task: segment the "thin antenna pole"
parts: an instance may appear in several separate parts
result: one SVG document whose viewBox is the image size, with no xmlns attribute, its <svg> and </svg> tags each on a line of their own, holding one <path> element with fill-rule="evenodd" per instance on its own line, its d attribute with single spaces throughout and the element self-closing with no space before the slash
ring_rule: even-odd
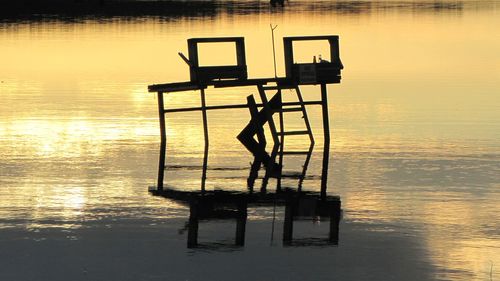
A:
<svg viewBox="0 0 500 281">
<path fill-rule="evenodd" d="M 276 59 L 275 48 L 274 31 L 278 26 L 279 25 L 275 25 L 274 28 L 271 23 L 270 25 L 272 36 L 272 40 L 273 54 L 274 70 L 275 78 L 277 78 L 277 72 Z"/>
</svg>

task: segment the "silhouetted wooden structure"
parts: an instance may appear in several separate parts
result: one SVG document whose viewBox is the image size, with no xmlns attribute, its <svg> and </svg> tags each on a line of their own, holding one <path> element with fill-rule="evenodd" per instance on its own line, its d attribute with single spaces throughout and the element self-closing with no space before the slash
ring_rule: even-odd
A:
<svg viewBox="0 0 500 281">
<path fill-rule="evenodd" d="M 245 52 L 244 39 L 243 37 L 226 37 L 224 38 L 196 38 L 188 39 L 188 44 L 189 58 L 187 61 L 181 52 L 179 54 L 190 67 L 190 77 L 192 83 L 199 84 L 207 83 L 214 80 L 231 79 L 243 80 L 247 79 L 247 69 Z M 200 66 L 199 59 L 198 45 L 203 43 L 234 43 L 236 48 L 236 56 L 237 64 L 235 65 L 219 66 Z"/>
<path fill-rule="evenodd" d="M 339 53 L 339 44 L 337 36 L 302 36 L 300 37 L 286 37 L 283 39 L 285 56 L 285 63 L 286 77 L 290 77 L 291 80 L 298 81 L 298 84 L 302 85 L 309 84 L 321 84 L 338 83 L 341 72 L 343 68 Z M 330 61 L 322 60 L 318 62 L 304 63 L 298 63 L 294 61 L 293 43 L 301 41 L 328 41 L 330 53 Z"/>
<path fill-rule="evenodd" d="M 209 139 L 207 111 L 240 108 L 250 110 L 251 120 L 238 136 L 243 145 L 255 156 L 257 161 L 266 167 L 266 177 L 277 177 L 277 190 L 281 189 L 281 170 L 284 155 L 306 155 L 304 174 L 314 145 L 314 139 L 305 106 L 318 105 L 322 107 L 323 132 L 324 137 L 323 158 L 321 181 L 321 196 L 326 196 L 330 141 L 330 136 L 327 93 L 327 84 L 340 83 L 343 66 L 340 59 L 338 37 L 334 35 L 322 36 L 288 37 L 283 38 L 286 76 L 282 77 L 252 79 L 248 78 L 245 54 L 244 37 L 200 38 L 188 39 L 188 58 L 179 52 L 180 57 L 188 64 L 190 71 L 190 81 L 150 85 L 147 90 L 157 93 L 161 138 L 160 152 L 157 183 L 157 191 L 163 190 L 167 140 L 166 133 L 165 114 L 180 112 L 201 111 L 204 133 L 204 150 L 202 182 L 201 191 L 205 190 L 206 169 L 208 164 Z M 261 102 L 257 103 L 252 95 L 247 97 L 247 103 L 243 104 L 210 106 L 206 104 L 205 90 L 209 87 L 218 88 L 256 86 Z M 198 44 L 224 43 L 231 42 L 235 44 L 237 65 L 209 66 L 199 66 Z M 330 61 L 324 61 L 308 63 L 294 63 L 293 41 L 321 40 L 328 41 L 330 49 Z M 201 102 L 200 107 L 178 108 L 165 108 L 163 94 L 167 93 L 187 91 L 200 90 Z M 310 142 L 309 149 L 301 151 L 284 151 L 285 136 L 305 135 L 309 136 Z M 284 113 L 301 111 L 304 118 L 304 130 L 292 131 L 285 131 Z M 300 85 L 320 85 L 321 95 L 321 100 L 307 101 L 303 100 L 300 89 Z M 267 123 L 271 131 L 273 145 L 270 152 L 266 152 L 266 142 L 261 126 Z M 285 89 L 293 90 L 297 96 L 297 102 L 282 102 L 282 91 Z M 279 113 L 279 125 L 275 124 L 273 117 L 275 113 Z M 268 100 L 267 91 L 272 91 L 276 94 Z M 257 135 L 258 142 L 252 137 Z"/>
</svg>

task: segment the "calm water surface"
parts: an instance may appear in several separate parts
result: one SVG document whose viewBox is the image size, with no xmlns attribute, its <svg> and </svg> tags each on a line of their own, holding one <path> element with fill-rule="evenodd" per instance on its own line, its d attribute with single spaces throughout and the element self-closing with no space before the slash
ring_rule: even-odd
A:
<svg viewBox="0 0 500 281">
<path fill-rule="evenodd" d="M 500 30 L 500 2 L 378 2 L 374 4 L 343 2 L 318 2 L 300 5 L 294 2 L 282 10 L 258 13 L 222 12 L 208 18 L 120 18 L 0 23 L 0 280 L 410 280 L 496 280 L 500 278 Z M 186 39 L 193 37 L 245 36 L 249 77 L 273 77 L 273 67 L 269 23 L 277 24 L 278 73 L 284 75 L 281 36 L 339 34 L 344 69 L 342 84 L 329 86 L 332 136 L 329 193 L 341 196 L 344 210 L 338 247 L 282 247 L 280 239 L 270 240 L 273 208 L 250 208 L 245 248 L 187 250 L 182 229 L 190 211 L 184 205 L 148 195 L 147 187 L 155 184 L 159 141 L 159 134 L 155 95 L 147 93 L 147 84 L 189 80 L 189 71 L 176 52 L 187 52 Z M 252 156 L 234 138 L 250 119 L 246 110 L 209 112 L 211 140 L 207 188 L 244 190 Z M 203 143 L 200 114 L 183 113 L 167 116 L 168 151 L 166 184 L 179 189 L 198 189 L 200 182 Z M 304 186 L 307 190 L 319 190 L 321 133 L 320 110 L 312 107 L 309 112 L 318 143 Z M 208 90 L 208 104 L 243 103 L 247 94 L 257 94 L 254 88 Z M 231 240 L 233 224 L 225 222 L 203 223 L 203 241 Z M 198 92 L 166 95 L 168 107 L 199 105 Z M 202 49 L 202 63 L 231 62 L 230 49 Z M 324 235 L 326 224 L 298 223 L 299 236 Z M 312 60 L 311 54 L 326 54 L 326 45 L 307 45 L 299 47 L 299 60 Z M 290 172 L 299 171 L 304 159 L 297 157 L 286 158 L 284 169 Z M 306 99 L 318 98 L 318 87 L 305 87 Z M 286 141 L 290 148 L 303 149 L 303 139 Z M 289 119 L 289 128 L 300 128 L 301 119 Z M 283 208 L 277 208 L 277 225 L 282 224 Z M 284 183 L 293 187 L 297 182 L 290 180 Z"/>
</svg>

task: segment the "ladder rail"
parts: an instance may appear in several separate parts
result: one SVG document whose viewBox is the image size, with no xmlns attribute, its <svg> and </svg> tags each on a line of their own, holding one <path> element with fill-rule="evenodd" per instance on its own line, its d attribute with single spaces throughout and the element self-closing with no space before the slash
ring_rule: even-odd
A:
<svg viewBox="0 0 500 281">
<path fill-rule="evenodd" d="M 262 189 L 264 192 L 267 185 L 267 179 L 271 176 L 276 176 L 277 180 L 277 190 L 281 190 L 281 181 L 283 169 L 284 155 L 306 155 L 300 174 L 298 176 L 298 190 L 300 191 L 306 176 L 308 167 L 310 162 L 315 143 L 309 118 L 307 113 L 306 106 L 302 94 L 298 85 L 287 88 L 295 91 L 298 102 L 289 103 L 283 103 L 282 89 L 279 85 L 275 86 L 269 86 L 257 85 L 258 89 L 264 111 L 266 115 L 274 144 L 268 164 L 266 168 L 266 173 L 262 185 Z M 292 151 L 287 153 L 284 148 L 285 142 L 285 136 L 294 136 L 297 135 L 308 135 L 310 142 L 309 147 L 307 151 Z M 302 117 L 305 126 L 305 130 L 293 131 L 285 131 L 284 112 L 302 112 Z M 279 106 L 271 108 L 265 91 L 276 90 L 277 100 Z M 276 124 L 273 118 L 273 113 L 279 112 L 278 120 L 280 124 Z M 278 167 L 275 166 L 276 157 L 278 157 Z M 275 168 L 279 170 L 274 170 Z"/>
<path fill-rule="evenodd" d="M 306 155 L 306 158 L 302 167 L 300 175 L 298 177 L 298 190 L 300 191 L 307 172 L 315 142 L 313 136 L 311 127 L 304 101 L 298 85 L 288 88 L 295 91 L 298 102 L 294 103 L 299 106 L 293 107 L 286 107 L 291 106 L 283 102 L 283 97 L 281 91 L 282 90 L 279 85 L 273 87 L 264 87 L 263 90 L 278 90 L 277 94 L 280 94 L 280 107 L 273 111 L 279 113 L 279 127 L 278 136 L 280 137 L 279 158 L 280 176 L 282 175 L 283 163 L 283 157 L 285 154 L 296 155 Z M 287 153 L 284 148 L 285 142 L 285 136 L 306 135 L 308 135 L 310 142 L 309 149 L 306 151 L 295 151 L 295 153 Z M 285 131 L 284 116 L 284 112 L 302 112 L 303 116 L 302 115 L 306 129 L 302 131 Z M 277 177 L 277 189 L 281 190 L 281 177 Z"/>
<path fill-rule="evenodd" d="M 284 147 L 285 143 L 285 135 L 280 133 L 279 157 L 279 161 L 278 159 L 279 167 L 279 175 L 277 178 L 277 190 L 280 191 L 281 189 L 281 177 L 283 166 Z M 276 93 L 280 95 L 280 103 L 279 120 L 279 124 L 280 132 L 284 132 L 285 129 L 284 124 L 283 103 L 281 90 L 279 87 Z"/>
<path fill-rule="evenodd" d="M 295 88 L 296 93 L 300 104 L 300 106 L 302 109 L 303 116 L 306 127 L 308 132 L 309 132 L 309 136 L 312 146 L 314 146 L 315 142 L 314 137 L 312 133 L 312 129 L 310 123 L 307 112 L 302 95 L 298 85 Z"/>
<path fill-rule="evenodd" d="M 309 148 L 308 154 L 306 155 L 306 159 L 305 159 L 302 171 L 301 176 L 299 179 L 298 186 L 298 190 L 301 191 L 302 189 L 302 185 L 305 178 L 312 154 L 313 148 L 314 148 L 314 144 L 312 142 Z"/>
</svg>

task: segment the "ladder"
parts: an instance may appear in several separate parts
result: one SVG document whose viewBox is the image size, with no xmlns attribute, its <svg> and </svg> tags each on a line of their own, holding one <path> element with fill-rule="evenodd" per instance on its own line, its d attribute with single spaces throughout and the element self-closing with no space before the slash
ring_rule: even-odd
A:
<svg viewBox="0 0 500 281">
<path fill-rule="evenodd" d="M 265 112 L 267 112 L 267 118 L 274 144 L 270 157 L 273 162 L 278 155 L 278 162 L 279 172 L 276 176 L 277 180 L 277 190 L 281 190 L 281 179 L 285 177 L 290 178 L 299 178 L 298 187 L 300 191 L 310 160 L 314 144 L 314 139 L 309 119 L 302 95 L 298 85 L 292 86 L 268 86 L 258 85 L 258 90 Z M 285 155 L 306 155 L 301 173 L 298 175 L 283 175 L 282 171 L 284 158 Z M 302 136 L 307 135 L 310 141 L 308 150 L 300 151 L 285 151 L 285 136 Z M 304 130 L 285 131 L 285 115 L 291 112 L 301 112 L 304 123 Z M 282 97 L 282 90 L 288 89 L 296 93 L 297 102 L 289 103 L 284 103 Z M 271 108 L 267 98 L 266 91 L 275 91 L 275 95 L 272 99 L 278 98 L 280 102 L 278 107 Z M 279 131 L 272 116 L 275 112 L 279 114 Z M 270 165 L 267 164 L 266 175 L 271 175 Z"/>
</svg>

